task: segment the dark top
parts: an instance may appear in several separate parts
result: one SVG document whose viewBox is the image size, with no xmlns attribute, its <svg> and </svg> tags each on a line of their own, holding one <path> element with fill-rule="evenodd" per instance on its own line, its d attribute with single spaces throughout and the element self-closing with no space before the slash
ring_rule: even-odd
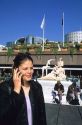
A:
<svg viewBox="0 0 82 125">
<path fill-rule="evenodd" d="M 78 101 L 78 91 L 79 93 L 77 86 L 74 86 L 73 84 L 69 86 L 68 89 L 67 93 L 66 100 L 70 103 L 72 100 L 76 100 L 77 99 Z M 73 96 L 72 95 L 70 94 L 73 94 Z M 74 95 L 74 99 L 73 98 L 73 97 Z"/>
<path fill-rule="evenodd" d="M 62 91 L 63 94 L 64 90 L 64 86 L 62 84 L 58 84 L 56 83 L 54 87 L 54 90 L 58 91 L 58 90 Z"/>
<path fill-rule="evenodd" d="M 18 94 L 14 91 L 13 90 L 13 84 L 12 79 L 8 81 L 6 81 L 0 84 L 0 125 L 28 125 L 27 113 L 26 106 L 26 102 L 23 89 L 21 88 L 20 94 Z M 33 81 L 30 81 L 30 90 L 29 95 L 31 103 L 32 109 L 32 111 L 33 125 L 46 125 L 46 118 L 45 107 L 43 95 L 42 89 L 41 85 L 37 82 Z"/>
</svg>

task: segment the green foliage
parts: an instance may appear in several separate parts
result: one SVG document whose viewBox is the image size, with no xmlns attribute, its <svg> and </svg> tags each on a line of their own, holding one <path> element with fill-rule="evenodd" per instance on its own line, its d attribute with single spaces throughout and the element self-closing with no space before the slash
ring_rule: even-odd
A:
<svg viewBox="0 0 82 125">
<path fill-rule="evenodd" d="M 56 48 L 52 48 L 53 55 L 54 53 L 56 55 L 58 52 L 58 48 L 54 47 Z"/>
<path fill-rule="evenodd" d="M 70 55 L 76 54 L 77 51 L 76 48 L 72 47 L 70 49 Z"/>
<path fill-rule="evenodd" d="M 78 51 L 80 47 L 80 46 L 77 42 L 75 45 L 75 47 Z"/>
<path fill-rule="evenodd" d="M 82 48 L 82 45 L 80 45 L 80 48 Z"/>
<path fill-rule="evenodd" d="M 13 52 L 13 50 L 10 46 L 7 51 L 7 55 L 8 57 L 12 56 Z"/>
<path fill-rule="evenodd" d="M 43 52 L 42 53 L 42 48 L 41 47 L 37 47 L 36 49 L 35 47 L 35 53 L 38 54 L 42 54 Z"/>
<path fill-rule="evenodd" d="M 22 45 L 20 48 L 20 52 L 22 52 L 23 53 L 28 51 L 27 46 L 26 44 Z"/>
<path fill-rule="evenodd" d="M 65 48 L 68 47 L 68 42 L 65 42 L 64 45 Z"/>
<path fill-rule="evenodd" d="M 10 46 L 7 51 L 8 60 L 9 62 L 9 59 L 12 55 L 13 54 L 13 50 Z"/>
</svg>

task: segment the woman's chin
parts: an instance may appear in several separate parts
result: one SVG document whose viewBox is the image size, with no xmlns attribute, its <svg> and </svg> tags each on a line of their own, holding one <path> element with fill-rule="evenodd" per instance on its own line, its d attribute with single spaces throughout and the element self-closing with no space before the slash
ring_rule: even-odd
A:
<svg viewBox="0 0 82 125">
<path fill-rule="evenodd" d="M 26 78 L 25 81 L 29 81 L 33 78 Z"/>
<path fill-rule="evenodd" d="M 28 77 L 24 76 L 23 79 L 25 81 L 29 81 L 33 78 L 30 76 Z"/>
</svg>

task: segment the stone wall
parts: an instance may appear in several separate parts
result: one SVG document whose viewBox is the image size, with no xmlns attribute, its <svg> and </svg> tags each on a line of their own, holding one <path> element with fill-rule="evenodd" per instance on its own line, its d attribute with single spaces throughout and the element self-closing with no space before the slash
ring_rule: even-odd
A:
<svg viewBox="0 0 82 125">
<path fill-rule="evenodd" d="M 60 54 L 56 55 L 52 54 L 46 54 L 40 55 L 32 54 L 32 57 L 34 61 L 34 65 L 44 65 L 48 62 L 46 61 L 50 59 L 55 59 L 55 63 L 53 60 L 51 63 L 52 65 L 56 64 L 56 63 L 60 57 L 62 57 L 64 61 L 64 65 L 70 65 L 68 66 L 73 65 L 78 65 L 76 66 L 81 65 L 82 65 L 82 54 L 75 55 L 65 54 Z M 4 55 L 0 55 L 0 64 L 13 64 L 13 60 L 15 56 L 14 55 L 9 57 L 8 59 L 8 56 Z"/>
</svg>

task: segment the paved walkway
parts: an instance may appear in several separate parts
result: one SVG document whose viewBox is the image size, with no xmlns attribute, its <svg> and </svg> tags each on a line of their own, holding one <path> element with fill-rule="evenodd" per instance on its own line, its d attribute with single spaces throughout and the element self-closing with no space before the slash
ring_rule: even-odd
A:
<svg viewBox="0 0 82 125">
<path fill-rule="evenodd" d="M 80 106 L 65 105 L 52 104 L 46 103 L 46 111 L 47 121 L 47 125 L 82 125 L 82 107 Z"/>
</svg>

